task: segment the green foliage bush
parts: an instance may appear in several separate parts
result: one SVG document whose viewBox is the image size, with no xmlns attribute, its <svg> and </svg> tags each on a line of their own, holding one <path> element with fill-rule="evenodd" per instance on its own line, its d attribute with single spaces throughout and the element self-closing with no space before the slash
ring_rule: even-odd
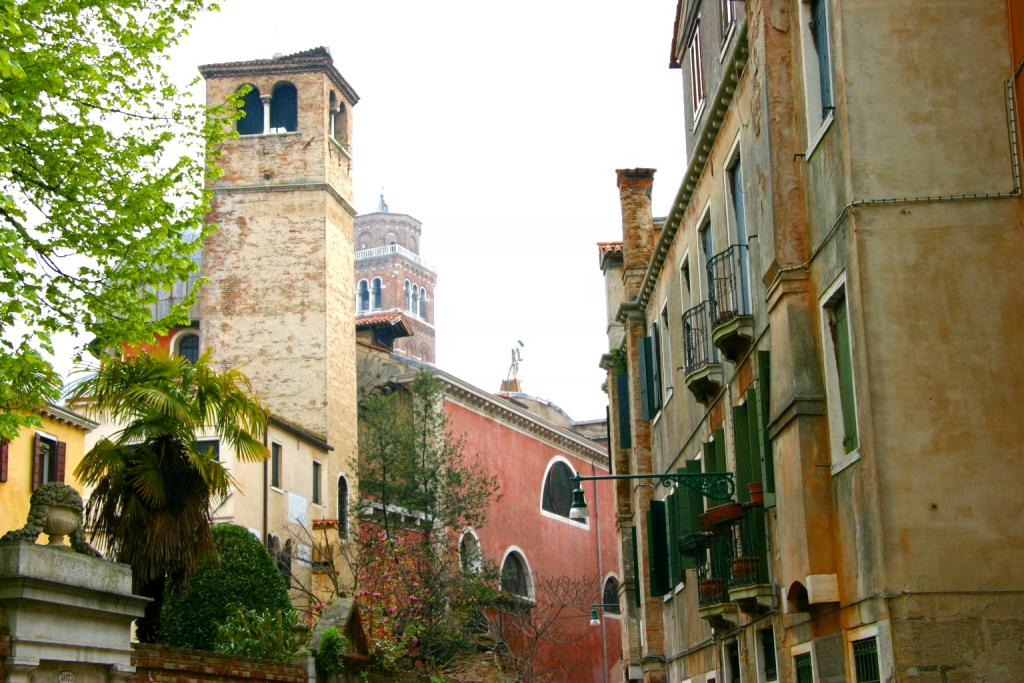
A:
<svg viewBox="0 0 1024 683">
<path fill-rule="evenodd" d="M 226 622 L 233 612 L 239 609 L 285 612 L 290 609 L 286 586 L 283 578 L 261 543 L 246 529 L 239 526 L 226 524 L 213 527 L 213 533 L 218 556 L 202 561 L 185 590 L 168 596 L 161 614 L 161 643 L 173 646 L 209 650 L 213 649 L 218 627 Z"/>
<path fill-rule="evenodd" d="M 214 645 L 214 651 L 224 654 L 274 660 L 287 664 L 296 650 L 292 642 L 292 630 L 297 621 L 297 612 L 292 609 L 284 611 L 266 609 L 253 610 L 235 606 L 235 611 L 217 629 Z"/>
<path fill-rule="evenodd" d="M 332 626 L 324 630 L 321 636 L 315 659 L 318 670 L 325 674 L 331 675 L 340 672 L 343 666 L 342 656 L 346 651 L 348 640 L 336 627 Z"/>
</svg>

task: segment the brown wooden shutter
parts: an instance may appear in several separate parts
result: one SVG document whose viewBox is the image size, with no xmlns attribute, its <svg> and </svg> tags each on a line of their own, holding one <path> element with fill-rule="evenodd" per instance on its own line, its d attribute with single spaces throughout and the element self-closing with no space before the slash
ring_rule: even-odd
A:
<svg viewBox="0 0 1024 683">
<path fill-rule="evenodd" d="M 0 440 L 0 483 L 8 481 L 9 442 L 5 440 Z"/>
<path fill-rule="evenodd" d="M 63 483 L 65 480 L 65 476 L 66 454 L 67 446 L 66 442 L 56 441 L 55 468 L 55 472 L 54 481 Z"/>
<path fill-rule="evenodd" d="M 34 436 L 33 445 L 32 487 L 33 491 L 37 490 L 43 482 L 44 478 L 42 453 L 43 445 L 43 439 L 37 432 Z"/>
</svg>

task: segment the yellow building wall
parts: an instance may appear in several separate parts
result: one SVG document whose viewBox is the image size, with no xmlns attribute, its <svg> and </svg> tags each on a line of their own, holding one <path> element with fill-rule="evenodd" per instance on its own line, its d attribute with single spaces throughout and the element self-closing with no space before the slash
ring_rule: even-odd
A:
<svg viewBox="0 0 1024 683">
<path fill-rule="evenodd" d="M 0 483 L 0 535 L 10 530 L 23 527 L 27 517 L 32 489 L 32 476 L 34 437 L 37 432 L 67 444 L 65 467 L 65 482 L 82 494 L 82 484 L 74 478 L 73 473 L 85 454 L 85 430 L 42 414 L 40 426 L 23 428 L 17 437 L 10 442 L 8 450 L 8 480 Z M 46 536 L 40 536 L 44 543 Z"/>
</svg>

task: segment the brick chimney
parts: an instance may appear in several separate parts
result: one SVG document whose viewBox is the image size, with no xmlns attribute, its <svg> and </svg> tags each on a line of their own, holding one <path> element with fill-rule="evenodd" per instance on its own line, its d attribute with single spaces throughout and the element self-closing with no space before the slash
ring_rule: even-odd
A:
<svg viewBox="0 0 1024 683">
<path fill-rule="evenodd" d="M 499 393 L 522 393 L 521 385 L 517 377 L 512 379 L 506 379 L 502 380 Z"/>
<path fill-rule="evenodd" d="M 627 300 L 635 298 L 652 255 L 655 241 L 655 235 L 651 205 L 651 194 L 655 169 L 645 168 L 617 170 L 617 185 L 619 189 L 622 218 L 623 242 L 623 275 L 625 288 L 624 295 Z"/>
</svg>

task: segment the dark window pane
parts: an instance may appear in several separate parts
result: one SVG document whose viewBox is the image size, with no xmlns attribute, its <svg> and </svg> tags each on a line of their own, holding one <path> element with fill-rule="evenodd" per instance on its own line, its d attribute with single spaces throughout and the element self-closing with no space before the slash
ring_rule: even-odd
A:
<svg viewBox="0 0 1024 683">
<path fill-rule="evenodd" d="M 544 510 L 569 518 L 573 485 L 571 478 L 573 474 L 570 468 L 563 462 L 556 462 L 550 468 L 544 484 L 542 499 L 542 506 Z"/>
<path fill-rule="evenodd" d="M 196 440 L 197 448 L 198 452 L 210 455 L 215 460 L 219 460 L 219 440 Z"/>
<path fill-rule="evenodd" d="M 348 482 L 343 476 L 338 479 L 338 513 L 339 535 L 343 538 L 347 538 L 349 531 L 348 508 Z"/>
<path fill-rule="evenodd" d="M 813 679 L 812 662 L 811 654 L 809 652 L 798 655 L 794 657 L 794 665 L 796 677 L 796 683 L 814 683 Z"/>
<path fill-rule="evenodd" d="M 199 355 L 199 336 L 195 334 L 186 334 L 178 341 L 178 354 L 193 363 L 197 362 Z"/>
<path fill-rule="evenodd" d="M 529 597 L 528 587 L 525 564 L 522 559 L 518 554 L 513 552 L 507 556 L 501 570 L 501 590 L 523 597 Z"/>
<path fill-rule="evenodd" d="M 312 490 L 312 502 L 318 505 L 321 501 L 321 495 L 320 491 L 321 483 L 320 481 L 321 477 L 321 464 L 317 462 L 313 462 L 313 470 L 312 477 L 313 475 Z"/>
<path fill-rule="evenodd" d="M 281 475 L 282 453 L 282 448 L 280 444 L 274 443 L 273 442 L 271 452 L 271 486 L 277 488 L 281 488 Z"/>
<path fill-rule="evenodd" d="M 620 609 L 618 594 L 619 590 L 619 583 L 615 577 L 609 577 L 606 581 L 604 585 L 602 601 L 604 605 L 604 611 L 611 614 L 620 614 Z"/>
<path fill-rule="evenodd" d="M 287 83 L 282 83 L 274 86 L 271 102 L 271 128 L 282 128 L 288 131 L 297 131 L 297 92 L 294 85 Z"/>
<path fill-rule="evenodd" d="M 777 680 L 778 676 L 776 655 L 773 630 L 771 627 L 760 631 L 761 644 L 764 666 L 763 665 L 764 676 L 767 681 Z"/>
<path fill-rule="evenodd" d="M 259 134 L 263 132 L 264 123 L 263 108 L 259 90 L 254 87 L 243 97 L 241 108 L 244 116 L 237 121 L 237 131 L 241 135 Z"/>
</svg>

